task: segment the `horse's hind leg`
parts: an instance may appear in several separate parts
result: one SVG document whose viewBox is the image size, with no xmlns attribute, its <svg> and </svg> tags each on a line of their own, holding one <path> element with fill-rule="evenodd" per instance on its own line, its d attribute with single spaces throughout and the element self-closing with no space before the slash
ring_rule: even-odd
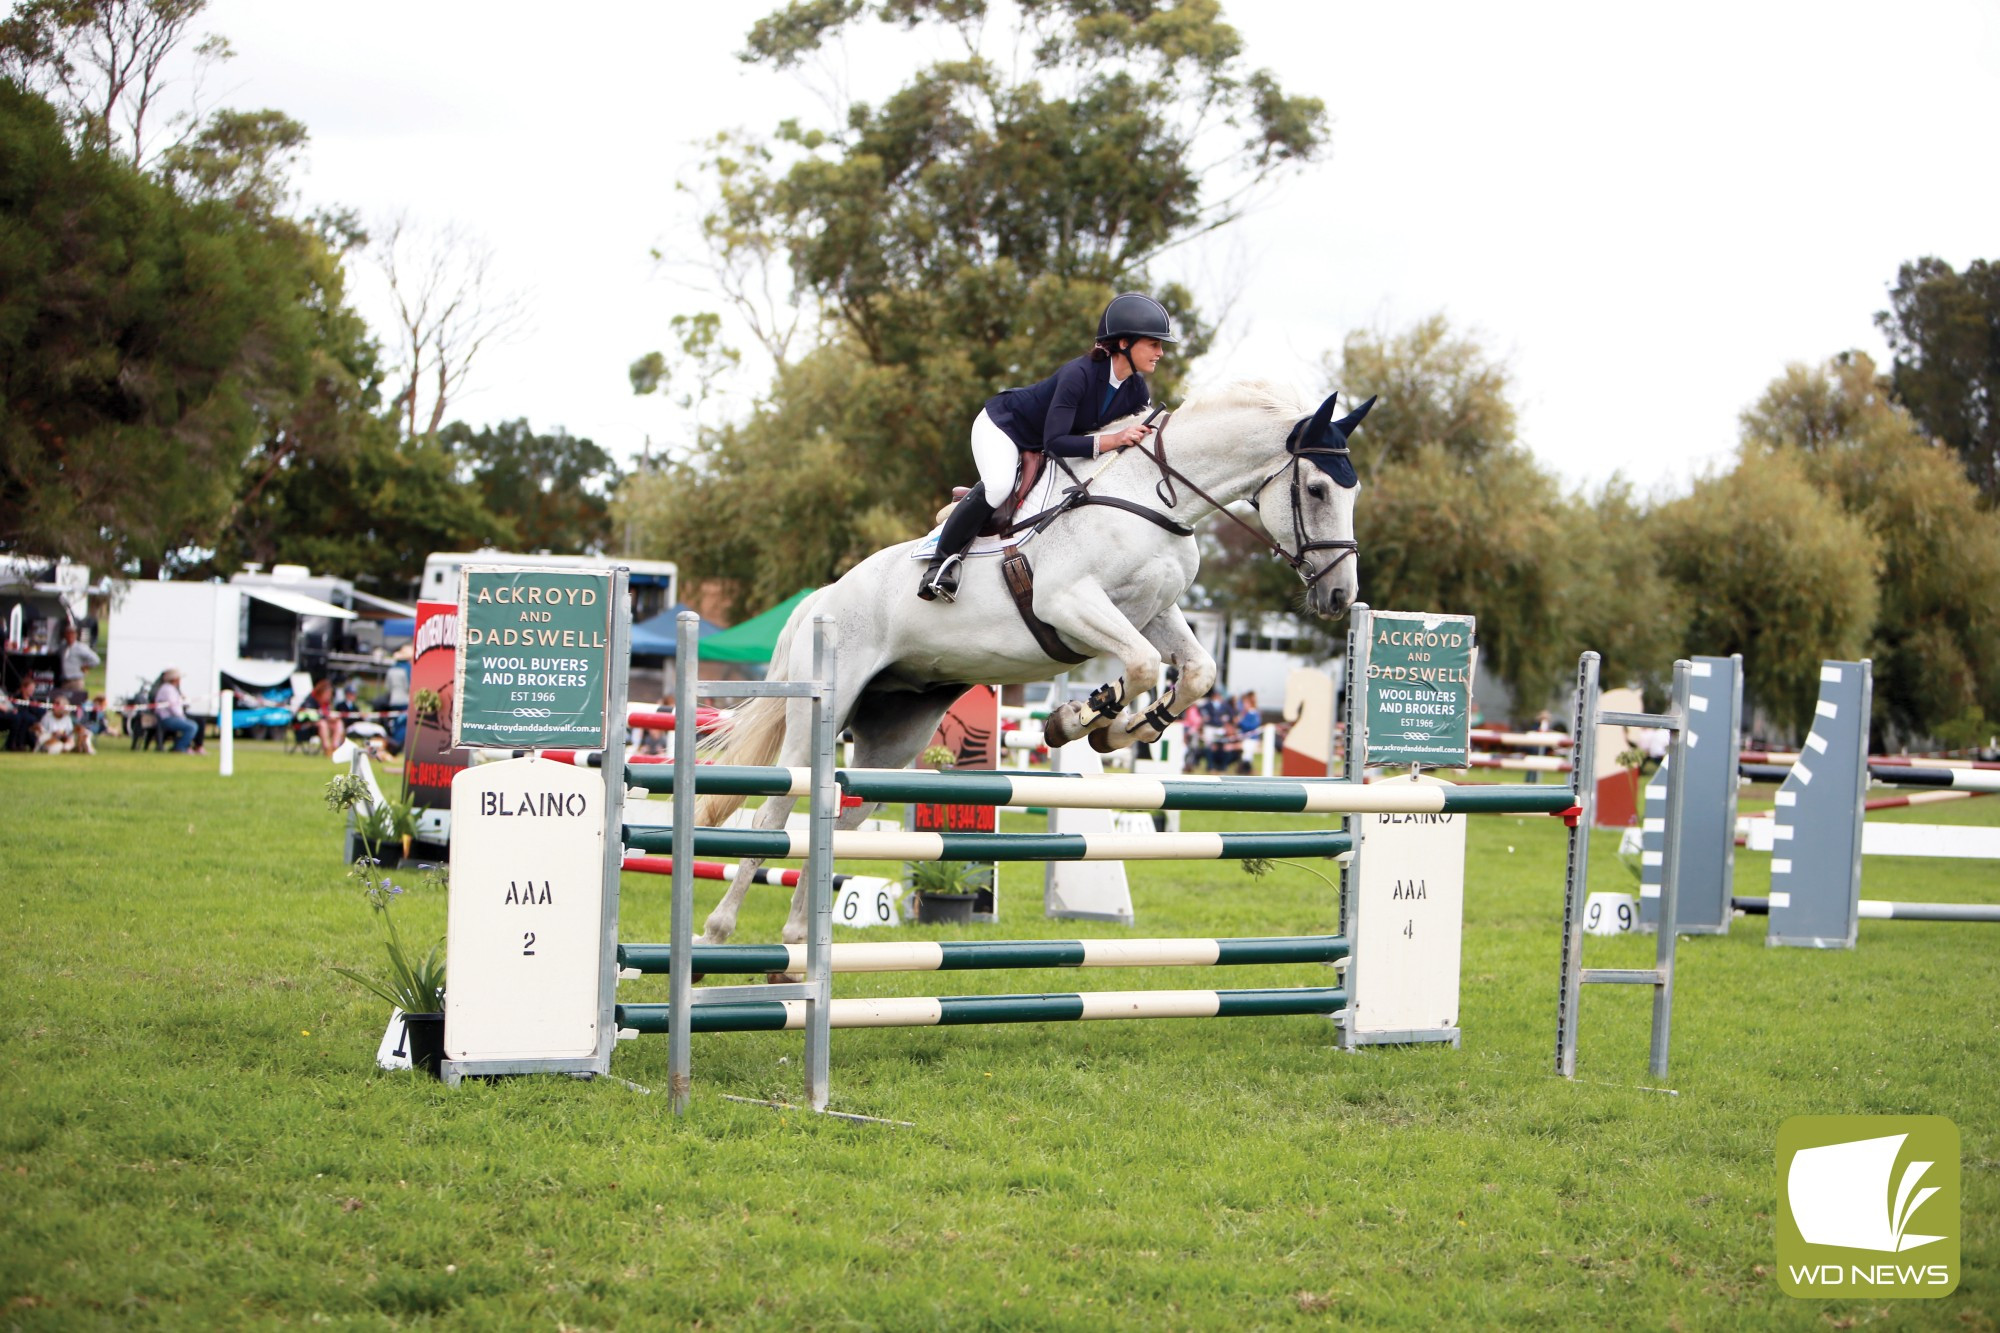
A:
<svg viewBox="0 0 2000 1333">
<path fill-rule="evenodd" d="M 747 857 L 740 858 L 734 879 L 726 893 L 706 919 L 703 935 L 705 942 L 715 944 L 725 943 L 736 929 L 739 909 L 753 882 L 755 872 L 763 863 L 763 858 Z M 773 796 L 766 799 L 754 818 L 753 826 L 760 830 L 783 829 L 797 798 L 786 796 Z"/>
<path fill-rule="evenodd" d="M 953 701 L 964 692 L 965 686 L 952 685 L 919 693 L 871 693 L 858 702 L 852 723 L 855 768 L 902 768 L 921 753 Z M 803 873 L 793 895 L 790 913 L 781 939 L 787 944 L 801 944 L 807 939 L 809 882 Z M 835 826 L 840 831 L 854 830 L 873 814 L 880 803 L 868 802 L 841 812 Z M 769 979 L 774 982 L 797 979 L 772 973 Z"/>
</svg>

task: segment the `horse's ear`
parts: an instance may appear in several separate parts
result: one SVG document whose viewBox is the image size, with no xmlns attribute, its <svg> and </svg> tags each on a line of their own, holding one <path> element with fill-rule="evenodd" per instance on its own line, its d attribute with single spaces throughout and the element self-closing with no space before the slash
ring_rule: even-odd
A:
<svg viewBox="0 0 2000 1333">
<path fill-rule="evenodd" d="M 1362 421 L 1376 402 L 1378 396 L 1371 396 L 1366 402 L 1335 424 L 1335 428 L 1344 436 L 1350 434 Z M 1331 404 L 1332 398 L 1327 403 Z"/>
<path fill-rule="evenodd" d="M 1325 400 L 1315 411 L 1302 438 L 1309 442 L 1323 441 L 1338 395 L 1337 391 Z"/>
</svg>

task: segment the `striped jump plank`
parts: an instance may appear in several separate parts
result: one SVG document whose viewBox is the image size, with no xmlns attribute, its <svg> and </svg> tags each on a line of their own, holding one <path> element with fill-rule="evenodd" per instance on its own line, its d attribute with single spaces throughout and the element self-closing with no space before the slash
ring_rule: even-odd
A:
<svg viewBox="0 0 2000 1333">
<path fill-rule="evenodd" d="M 1984 791 L 1944 789 L 1911 792 L 1892 796 L 1869 798 L 1864 801 L 1864 810 L 1869 811 L 1925 805 L 1973 798 L 1993 793 Z"/>
<path fill-rule="evenodd" d="M 1525 732 L 1511 732 L 1494 729 L 1475 728 L 1470 731 L 1471 743 L 1528 748 L 1570 748 L 1574 741 L 1567 733 L 1555 731 Z"/>
<path fill-rule="evenodd" d="M 1950 789 L 1971 793 L 2000 793 L 2000 772 L 1960 768 L 1924 768 L 1871 762 L 1867 771 L 1871 780 L 1886 786 Z M 1741 763 L 1738 768 L 1742 776 L 1760 781 L 1783 782 L 1789 774 L 1797 774 L 1800 785 L 1808 785 L 1812 779 L 1812 767 L 1802 761 L 1788 765 Z"/>
<path fill-rule="evenodd" d="M 835 778 L 849 796 L 868 801 L 911 802 L 1080 809 L 1181 810 L 1280 813 L 1559 813 L 1572 803 L 1564 787 L 1488 784 L 1457 787 L 1390 781 L 1374 783 L 1216 777 L 1088 776 L 1014 772 L 938 772 L 923 770 L 842 769 Z M 801 796 L 810 792 L 810 770 L 719 765 L 701 771 L 697 789 L 715 794 Z M 631 783 L 659 793 L 673 790 L 673 770 L 653 768 L 629 775 Z"/>
<path fill-rule="evenodd" d="M 1894 755 L 1890 756 L 1870 756 L 1869 763 L 1873 766 L 1940 768 L 1959 768 L 2000 772 L 2000 762 L 1944 757 Z M 1744 750 L 1738 755 L 1742 762 L 1788 766 L 1796 763 L 1801 757 L 1800 752 L 1781 752 Z"/>
<path fill-rule="evenodd" d="M 1008 834 L 836 831 L 833 835 L 833 856 L 842 859 L 922 862 L 948 860 L 1022 861 L 1197 860 L 1251 858 L 1331 857 L 1351 852 L 1352 840 L 1349 834 L 1326 831 L 1286 833 L 1154 833 L 1142 835 L 1094 834 Z M 810 840 L 810 831 L 749 830 L 698 828 L 692 832 L 694 854 L 788 860 L 805 858 Z M 672 829 L 626 827 L 623 831 L 624 846 L 639 851 L 672 852 Z"/>
<path fill-rule="evenodd" d="M 1954 789 L 1975 792 L 2000 792 L 2000 772 L 1981 769 L 1906 766 L 1870 762 L 1869 775 L 1874 781 L 1891 786 L 1916 786 Z"/>
<path fill-rule="evenodd" d="M 1139 1019 L 1240 1017 L 1290 1015 L 1330 1015 L 1346 1009 L 1346 993 L 1341 987 L 1248 990 L 1170 990 L 944 997 L 898 997 L 835 999 L 830 1004 L 829 1023 L 832 1028 L 875 1028 Z M 691 1005 L 689 1016 L 691 1032 L 799 1030 L 805 1026 L 807 1001 L 743 1001 Z M 670 1006 L 663 1004 L 621 1004 L 615 1008 L 618 1029 L 647 1033 L 667 1033 Z"/>
<path fill-rule="evenodd" d="M 627 725 L 637 729 L 657 731 L 673 731 L 676 727 L 677 711 L 648 709 L 641 707 L 628 707 Z M 727 711 L 705 706 L 696 708 L 696 721 L 699 734 L 709 734 L 728 722 L 732 715 Z"/>
<path fill-rule="evenodd" d="M 835 973 L 947 971 L 996 969 L 1270 965 L 1286 963 L 1332 963 L 1349 955 L 1345 936 L 1313 936 L 1218 939 L 1185 938 L 1005 941 L 915 941 L 839 943 L 832 946 L 831 967 Z M 691 960 L 693 971 L 706 974 L 800 973 L 806 968 L 806 945 L 695 945 Z M 620 968 L 647 975 L 668 973 L 671 962 L 670 944 L 619 944 L 618 957 Z"/>
<path fill-rule="evenodd" d="M 1863 919 L 1927 920 L 1949 922 L 2000 922 L 2000 905 L 1972 904 L 1922 903 L 1861 899 L 1858 903 L 1858 916 Z M 1768 915 L 1771 903 L 1767 897 L 1734 897 L 1731 902 L 1734 908 L 1749 915 Z"/>
<path fill-rule="evenodd" d="M 622 867 L 623 871 L 659 875 L 672 875 L 674 862 L 670 856 L 635 855 L 623 857 Z M 752 883 L 796 888 L 803 872 L 797 869 L 759 867 L 753 872 Z M 694 861 L 692 875 L 699 880 L 732 881 L 739 869 L 736 864 L 710 861 Z M 861 880 L 870 885 L 887 885 L 892 881 L 836 873 L 832 877 L 832 883 L 836 890 L 851 880 Z"/>
<path fill-rule="evenodd" d="M 1476 753 L 1469 756 L 1469 767 L 1511 771 L 1521 771 L 1567 773 L 1573 771 L 1572 761 L 1553 756 L 1519 755 L 1495 755 Z"/>
</svg>

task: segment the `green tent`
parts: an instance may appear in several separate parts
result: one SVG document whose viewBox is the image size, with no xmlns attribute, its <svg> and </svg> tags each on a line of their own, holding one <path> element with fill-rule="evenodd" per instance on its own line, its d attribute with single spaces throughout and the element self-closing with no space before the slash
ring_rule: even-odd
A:
<svg viewBox="0 0 2000 1333">
<path fill-rule="evenodd" d="M 698 643 L 701 660 L 767 664 L 775 650 L 776 642 L 792 612 L 814 589 L 808 588 L 800 591 L 776 606 L 742 623 L 706 636 Z"/>
</svg>

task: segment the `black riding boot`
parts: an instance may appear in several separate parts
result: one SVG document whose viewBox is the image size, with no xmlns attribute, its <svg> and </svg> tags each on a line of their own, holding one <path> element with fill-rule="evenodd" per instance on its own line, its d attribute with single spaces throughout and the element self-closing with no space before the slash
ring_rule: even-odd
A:
<svg viewBox="0 0 2000 1333">
<path fill-rule="evenodd" d="M 958 589 L 962 554 L 994 512 L 993 507 L 987 500 L 981 485 L 976 485 L 956 506 L 944 524 L 934 553 L 919 585 L 918 596 L 924 600 L 954 601 Z"/>
</svg>

